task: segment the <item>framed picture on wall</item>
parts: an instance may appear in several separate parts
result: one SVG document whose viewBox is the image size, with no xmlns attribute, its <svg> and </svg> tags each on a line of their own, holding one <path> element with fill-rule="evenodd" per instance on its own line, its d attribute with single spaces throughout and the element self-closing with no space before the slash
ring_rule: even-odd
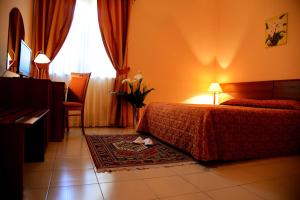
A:
<svg viewBox="0 0 300 200">
<path fill-rule="evenodd" d="M 281 45 L 283 45 L 287 43 L 287 39 L 288 13 L 285 13 L 280 15 L 266 20 L 265 23 L 265 46 L 267 47 L 271 47 Z"/>
</svg>

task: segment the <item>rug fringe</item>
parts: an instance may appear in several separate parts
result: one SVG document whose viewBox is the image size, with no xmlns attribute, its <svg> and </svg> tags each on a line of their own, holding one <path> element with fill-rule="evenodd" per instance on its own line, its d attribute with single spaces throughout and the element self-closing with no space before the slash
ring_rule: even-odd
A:
<svg viewBox="0 0 300 200">
<path fill-rule="evenodd" d="M 109 168 L 105 168 L 97 169 L 96 172 L 98 173 L 102 173 L 106 172 L 111 173 L 109 172 L 123 171 L 140 170 L 156 168 L 163 167 L 171 167 L 187 165 L 197 164 L 199 162 L 195 161 L 189 161 L 187 162 L 169 163 L 169 164 L 151 165 L 136 166 L 128 167 L 123 167 Z"/>
</svg>

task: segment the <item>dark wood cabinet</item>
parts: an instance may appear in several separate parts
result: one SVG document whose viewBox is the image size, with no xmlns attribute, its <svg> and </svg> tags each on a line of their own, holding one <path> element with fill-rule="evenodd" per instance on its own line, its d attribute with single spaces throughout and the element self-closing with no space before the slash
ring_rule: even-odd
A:
<svg viewBox="0 0 300 200">
<path fill-rule="evenodd" d="M 63 110 L 62 103 L 64 100 L 64 94 L 65 86 L 64 82 L 53 82 L 49 80 L 26 78 L 20 78 L 0 77 L 0 107 L 5 108 L 29 108 L 48 109 L 50 110 L 49 121 L 47 128 L 47 141 L 61 141 L 64 136 L 64 129 Z"/>
<path fill-rule="evenodd" d="M 23 193 L 23 162 L 43 162 L 47 142 L 46 137 L 49 109 L 34 109 L 30 108 L 28 109 L 24 108 L 18 109 L 13 108 L 11 109 L 0 107 L 0 131 L 1 135 L 0 146 L 0 155 L 1 159 L 0 172 L 0 189 L 1 195 L 9 199 L 22 199 Z"/>
</svg>

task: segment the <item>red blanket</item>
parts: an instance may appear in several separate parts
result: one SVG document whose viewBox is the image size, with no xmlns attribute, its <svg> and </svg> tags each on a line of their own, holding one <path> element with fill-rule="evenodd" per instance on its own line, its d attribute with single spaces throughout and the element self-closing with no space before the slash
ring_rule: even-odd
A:
<svg viewBox="0 0 300 200">
<path fill-rule="evenodd" d="M 276 109 L 221 105 L 217 106 L 209 105 L 194 105 L 163 103 L 152 103 L 147 106 L 137 129 L 138 132 L 147 132 L 176 147 L 190 154 L 197 160 L 230 160 L 256 158 L 284 155 L 300 151 L 300 110 Z"/>
</svg>

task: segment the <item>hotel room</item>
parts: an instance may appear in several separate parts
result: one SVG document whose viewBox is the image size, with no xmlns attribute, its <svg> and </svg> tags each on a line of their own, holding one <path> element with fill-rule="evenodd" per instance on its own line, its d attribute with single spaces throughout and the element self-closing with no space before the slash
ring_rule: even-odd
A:
<svg viewBox="0 0 300 200">
<path fill-rule="evenodd" d="M 113 0 L 75 0 L 56 1 L 38 0 L 0 0 L 0 76 L 19 76 L 20 70 L 13 60 L 23 56 L 9 51 L 11 40 L 11 11 L 16 7 L 22 19 L 23 29 L 15 45 L 22 39 L 32 54 L 30 78 L 0 77 L 2 94 L 13 94 L 6 87 L 5 81 L 10 80 L 31 85 L 33 89 L 27 96 L 42 95 L 33 91 L 49 79 L 60 88 L 61 93 L 52 92 L 53 99 L 67 97 L 72 92 L 64 93 L 64 87 L 71 86 L 70 78 L 71 72 L 91 73 L 86 83 L 87 91 L 83 98 L 83 116 L 64 121 L 62 109 L 70 105 L 57 99 L 61 105 L 60 110 L 47 104 L 45 114 L 52 122 L 47 121 L 47 133 L 42 162 L 28 162 L 25 143 L 25 162 L 21 164 L 19 177 L 21 193 L 15 196 L 7 185 L 13 185 L 9 174 L 3 178 L 10 183 L 3 183 L 1 192 L 11 195 L 9 199 L 81 199 L 133 200 L 137 199 L 188 200 L 217 200 L 236 199 L 271 200 L 280 199 L 287 200 L 300 199 L 300 58 L 297 52 L 300 45 L 300 0 Z M 6 130 L 4 116 L 6 95 L 0 95 L 0 131 Z M 48 32 L 42 24 L 46 26 L 49 20 L 63 22 L 56 33 Z M 8 156 L 7 149 L 15 148 L 2 142 L 1 155 Z M 36 57 L 40 53 L 46 55 L 50 61 L 41 64 Z M 45 11 L 55 5 L 60 8 L 56 14 Z M 130 85 L 135 90 L 140 83 L 139 93 L 130 94 Z M 79 65 L 93 65 L 97 67 L 78 68 L 72 67 Z M 10 108 L 18 106 L 18 100 L 14 100 Z M 82 33 L 82 43 L 78 42 L 78 33 Z M 217 83 L 217 89 L 210 87 L 212 83 Z M 70 126 L 70 130 L 65 130 L 66 121 Z M 88 10 L 87 3 L 95 12 Z M 53 113 L 60 113 L 56 118 Z M 82 60 L 75 60 L 82 56 Z M 41 11 L 43 7 L 46 14 Z"/>
</svg>

